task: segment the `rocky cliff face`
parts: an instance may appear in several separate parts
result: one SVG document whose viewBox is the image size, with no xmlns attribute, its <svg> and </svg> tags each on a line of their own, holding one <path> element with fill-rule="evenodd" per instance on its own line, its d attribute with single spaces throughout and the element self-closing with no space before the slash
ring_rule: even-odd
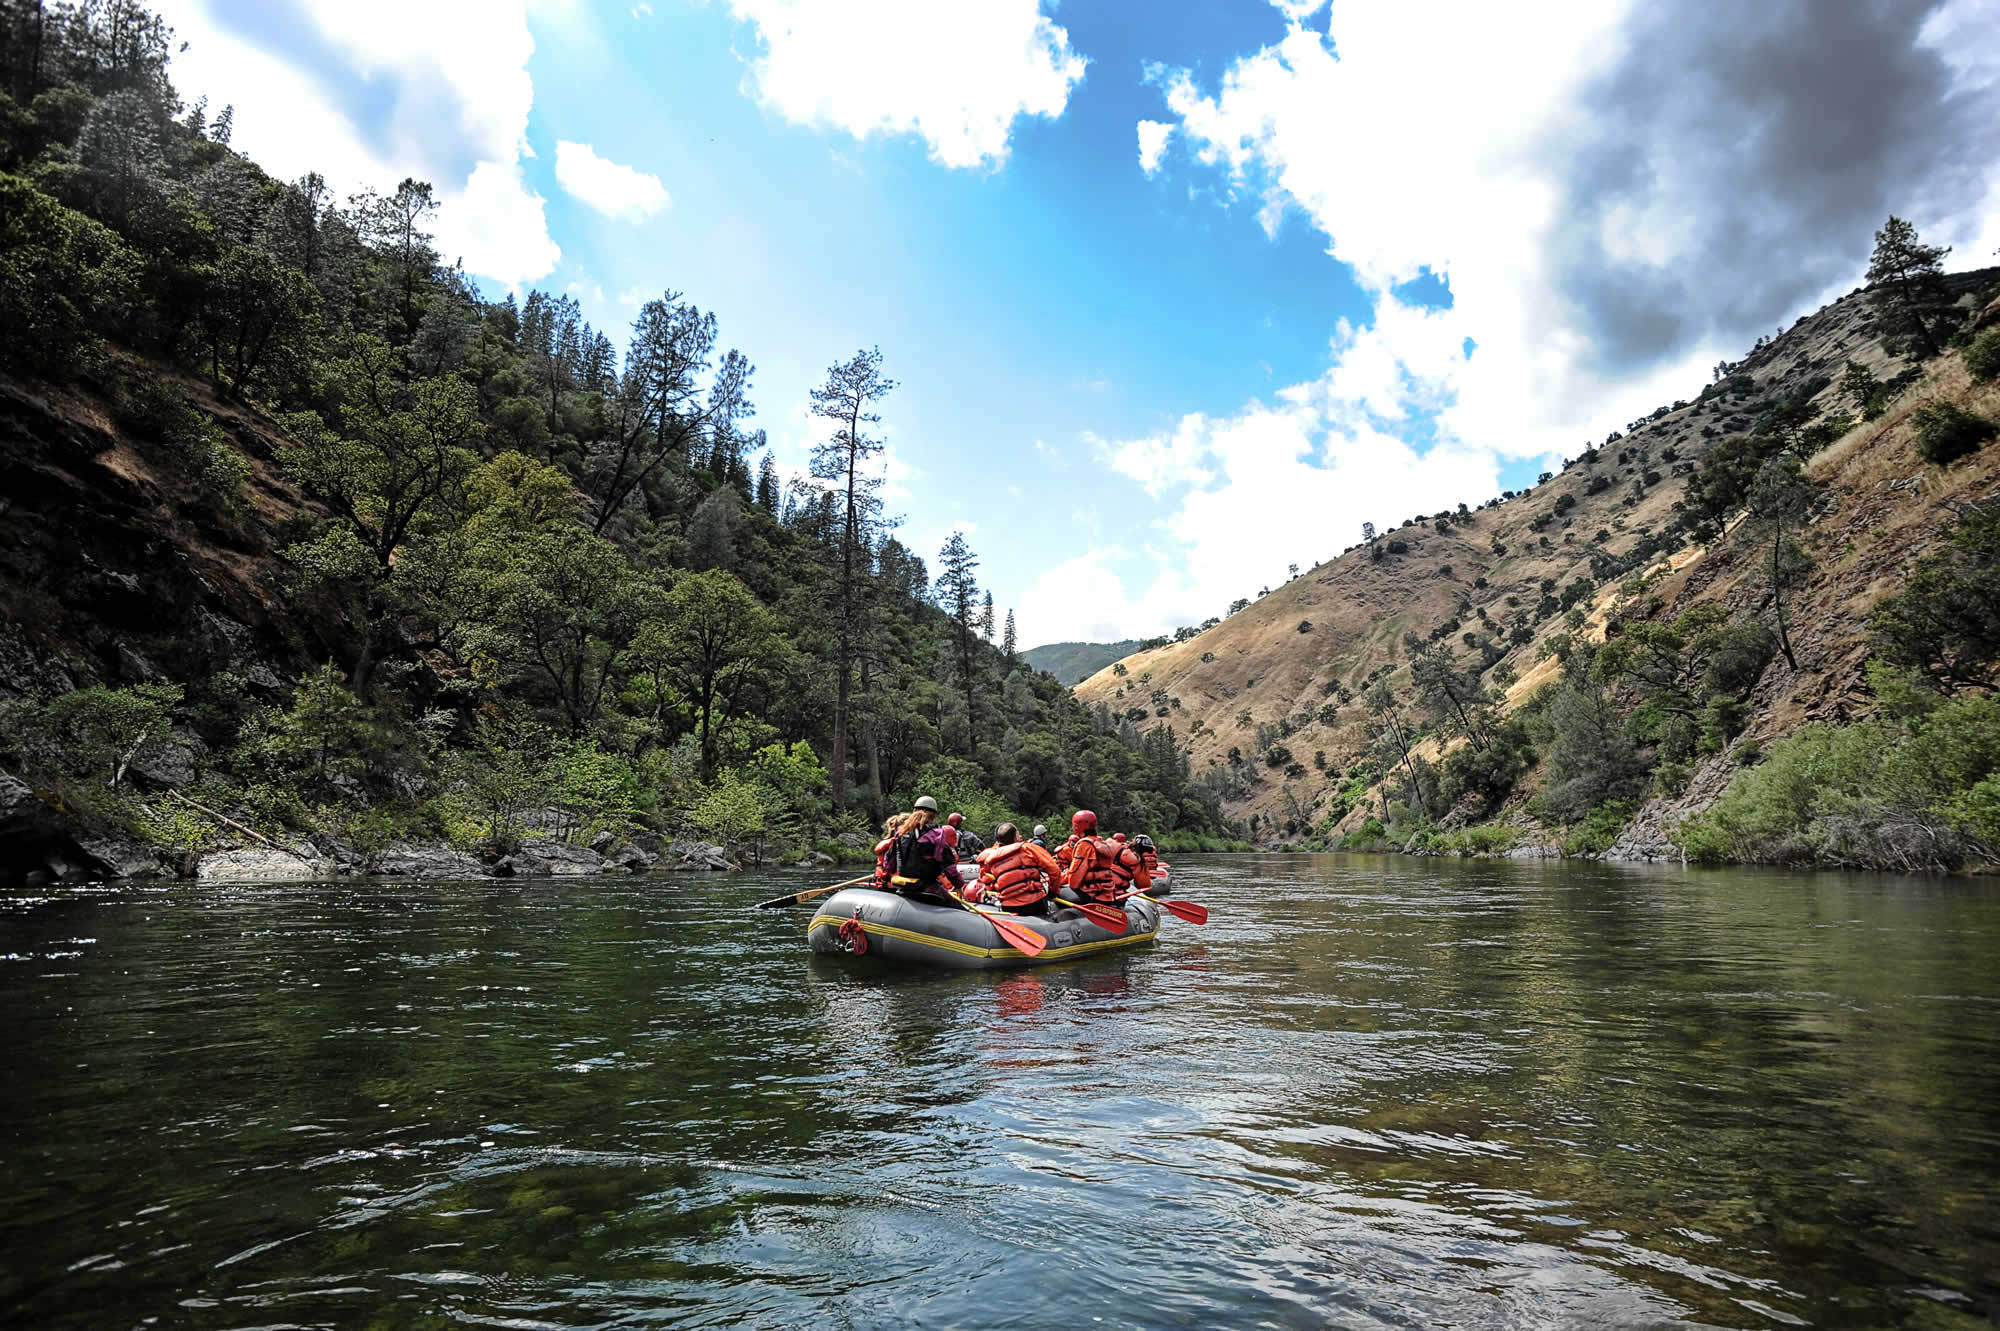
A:
<svg viewBox="0 0 2000 1331">
<path fill-rule="evenodd" d="M 302 503 L 271 466 L 284 441 L 249 410 L 217 400 L 197 381 L 176 381 L 202 418 L 250 462 L 242 497 L 227 506 L 205 500 L 172 452 L 114 393 L 0 379 L 0 701 L 38 699 L 97 684 L 136 684 L 168 679 L 204 681 L 218 707 L 276 700 L 340 626 L 313 627 L 279 616 L 267 577 L 275 531 Z M 31 792 L 27 800 L 0 798 L 0 854 L 15 868 L 50 857 L 110 874 L 109 853 L 77 844 L 66 820 Z M 129 775 L 141 787 L 174 785 L 188 779 L 205 739 L 196 726 L 150 749 Z"/>
<path fill-rule="evenodd" d="M 1501 658 L 1520 677 L 1507 696 L 1512 706 L 1553 675 L 1536 644 L 1563 628 L 1562 615 L 1537 613 L 1547 589 L 1592 584 L 1579 602 L 1599 634 L 1617 582 L 1631 571 L 1672 569 L 1658 587 L 1665 616 L 1704 602 L 1754 610 L 1765 596 L 1753 560 L 1725 539 L 1708 548 L 1659 549 L 1696 463 L 1724 438 L 1748 430 L 1761 407 L 1808 393 L 1827 419 L 1853 415 L 1836 382 L 1849 359 L 1868 367 L 1883 381 L 1918 379 L 1918 368 L 1890 352 L 1866 295 L 1856 292 L 1804 318 L 1693 400 L 1670 405 L 1534 489 L 1476 511 L 1467 523 L 1414 522 L 1379 533 L 1380 555 L 1364 544 L 1338 554 L 1191 640 L 1135 654 L 1080 683 L 1076 692 L 1146 726 L 1171 724 L 1185 741 L 1197 772 L 1239 753 L 1237 771 L 1254 781 L 1228 809 L 1269 829 L 1291 807 L 1317 815 L 1370 742 L 1358 696 L 1373 673 L 1396 670 L 1405 631 L 1425 636 L 1446 621 L 1505 642 L 1519 624 L 1527 635 Z M 1994 446 L 1947 470 L 1924 465 L 1911 446 L 1910 414 L 1936 395 L 1994 405 L 1971 390 L 1957 357 L 1948 355 L 1902 392 L 1882 418 L 1855 428 L 1813 460 L 1808 472 L 1825 486 L 1831 502 L 1806 536 L 1818 566 L 1793 611 L 1800 669 L 1774 660 L 1752 695 L 1750 736 L 1769 742 L 1812 720 L 1850 720 L 1870 707 L 1861 685 L 1866 613 L 1952 519 L 1955 504 L 1990 493 L 2000 466 Z M 1680 817 L 1714 802 L 1733 771 L 1720 754 L 1697 768 L 1681 797 L 1649 804 L 1633 822 L 1621 850 L 1630 855 L 1674 854 L 1665 833 Z M 1291 719 L 1283 745 L 1306 774 L 1287 776 L 1258 752 L 1258 727 Z M 1966 304 L 2000 280 L 2000 269 L 1954 278 Z M 1517 790 L 1516 805 L 1536 788 L 1532 771 Z"/>
</svg>

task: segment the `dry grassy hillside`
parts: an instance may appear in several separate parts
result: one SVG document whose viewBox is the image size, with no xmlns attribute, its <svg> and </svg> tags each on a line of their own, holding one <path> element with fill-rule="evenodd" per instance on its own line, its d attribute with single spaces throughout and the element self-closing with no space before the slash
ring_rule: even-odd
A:
<svg viewBox="0 0 2000 1331">
<path fill-rule="evenodd" d="M 1672 534 L 1687 474 L 1719 439 L 1748 430 L 1762 409 L 1810 391 L 1825 420 L 1853 415 L 1836 382 L 1847 360 L 1858 361 L 1886 382 L 1912 368 L 1886 351 L 1869 302 L 1858 292 L 1803 318 L 1693 400 L 1667 407 L 1528 491 L 1473 511 L 1467 520 L 1411 522 L 1379 533 L 1380 557 L 1366 545 L 1347 549 L 1192 639 L 1135 654 L 1079 683 L 1075 693 L 1143 726 L 1173 725 L 1197 770 L 1230 766 L 1247 785 L 1228 806 L 1232 817 L 1258 816 L 1259 835 L 1276 836 L 1287 821 L 1315 823 L 1370 740 L 1359 696 L 1372 671 L 1396 670 L 1406 630 L 1424 636 L 1451 620 L 1454 646 L 1467 632 L 1509 646 L 1503 661 L 1521 678 L 1510 696 L 1519 699 L 1547 672 L 1535 644 L 1563 628 L 1563 613 L 1543 597 L 1551 588 L 1600 620 L 1617 584 L 1634 571 L 1676 568 L 1659 591 L 1671 611 L 1703 598 L 1747 605 L 1756 599 L 1754 565 L 1724 541 L 1705 555 Z M 1753 733 L 1769 738 L 1820 715 L 1848 715 L 1866 703 L 1858 695 L 1861 619 L 1936 531 L 1950 497 L 1986 491 L 1991 462 L 1985 452 L 1944 474 L 1917 461 L 1908 444 L 1908 414 L 1929 395 L 1966 389 L 1956 358 L 1948 356 L 1877 421 L 1858 427 L 1815 459 L 1811 472 L 1834 492 L 1833 504 L 1808 541 L 1820 565 L 1796 615 L 1802 630 L 1799 678 L 1779 659 L 1759 687 Z M 1289 760 L 1272 765 L 1257 744 L 1257 727 L 1290 718 Z M 1990 270 L 1953 279 L 1970 303 L 2000 275 Z M 1703 770 L 1685 798 L 1714 798 L 1716 773 Z M 1649 808 L 1635 826 L 1654 842 L 1664 810 Z"/>
</svg>

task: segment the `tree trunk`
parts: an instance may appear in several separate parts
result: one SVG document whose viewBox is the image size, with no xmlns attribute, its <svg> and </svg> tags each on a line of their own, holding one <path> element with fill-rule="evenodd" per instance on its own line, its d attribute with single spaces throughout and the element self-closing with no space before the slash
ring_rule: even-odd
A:
<svg viewBox="0 0 2000 1331">
<path fill-rule="evenodd" d="M 1782 570 L 1780 560 L 1782 544 L 1782 524 L 1774 524 L 1774 544 L 1771 573 L 1775 615 L 1778 627 L 1781 647 L 1790 668 L 1796 672 L 1798 666 L 1790 640 L 1782 602 Z"/>
<path fill-rule="evenodd" d="M 867 745 L 871 792 L 871 815 L 874 825 L 879 825 L 886 816 L 886 798 L 883 786 L 878 727 L 872 719 L 867 726 Z"/>
<path fill-rule="evenodd" d="M 835 812 L 845 809 L 847 768 L 847 717 L 851 680 L 847 649 L 843 643 L 837 665 L 837 687 L 831 762 L 832 802 Z"/>
</svg>

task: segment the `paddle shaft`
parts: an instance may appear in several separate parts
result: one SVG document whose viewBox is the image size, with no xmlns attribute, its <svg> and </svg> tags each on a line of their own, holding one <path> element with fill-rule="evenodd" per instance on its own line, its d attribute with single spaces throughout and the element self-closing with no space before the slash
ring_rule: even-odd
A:
<svg viewBox="0 0 2000 1331">
<path fill-rule="evenodd" d="M 855 886 L 873 881 L 875 875 L 871 874 L 845 882 L 774 898 L 756 903 L 753 908 L 770 908 L 798 904 L 846 887 Z"/>
</svg>

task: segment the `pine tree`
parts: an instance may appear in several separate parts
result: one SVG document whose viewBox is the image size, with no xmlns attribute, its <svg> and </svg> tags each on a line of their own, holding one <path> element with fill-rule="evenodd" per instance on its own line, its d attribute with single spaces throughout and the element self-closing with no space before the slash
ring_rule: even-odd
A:
<svg viewBox="0 0 2000 1331">
<path fill-rule="evenodd" d="M 848 763 L 848 710 L 855 666 L 866 635 L 867 577 L 876 535 L 883 525 L 879 492 L 884 479 L 864 469 L 885 450 L 882 441 L 868 434 L 866 428 L 881 421 L 879 412 L 869 409 L 897 386 L 881 374 L 881 354 L 879 348 L 858 352 L 849 361 L 830 367 L 825 384 L 812 391 L 812 414 L 836 423 L 833 435 L 814 446 L 810 466 L 812 476 L 838 486 L 838 578 L 836 588 L 835 663 L 836 697 L 830 766 L 833 807 L 845 807 Z"/>
<path fill-rule="evenodd" d="M 1002 651 L 1010 663 L 1017 656 L 1017 634 L 1014 610 L 1010 607 L 1006 614 L 1002 642 Z"/>
<path fill-rule="evenodd" d="M 993 641 L 996 627 L 995 620 L 995 610 L 992 594 L 989 589 L 984 595 L 983 604 L 979 615 L 978 624 L 980 634 L 989 643 Z"/>
<path fill-rule="evenodd" d="M 969 747 L 972 756 L 977 757 L 978 742 L 974 684 L 974 673 L 979 597 L 975 574 L 979 561 L 965 540 L 963 532 L 955 530 L 940 552 L 941 571 L 934 584 L 939 605 L 955 623 L 956 663 L 967 711 Z"/>
<path fill-rule="evenodd" d="M 1919 340 L 1928 359 L 1937 356 L 1941 349 L 1939 331 L 1950 307 L 1950 296 L 1943 279 L 1942 261 L 1950 247 L 1923 245 L 1913 224 L 1892 215 L 1875 236 L 1875 245 L 1865 279 L 1875 288 L 1871 295 L 1872 303 L 1886 312 Z"/>
<path fill-rule="evenodd" d="M 774 517 L 779 516 L 780 490 L 778 471 L 773 452 L 766 450 L 761 460 L 758 477 L 756 495 L 758 505 Z"/>
</svg>

